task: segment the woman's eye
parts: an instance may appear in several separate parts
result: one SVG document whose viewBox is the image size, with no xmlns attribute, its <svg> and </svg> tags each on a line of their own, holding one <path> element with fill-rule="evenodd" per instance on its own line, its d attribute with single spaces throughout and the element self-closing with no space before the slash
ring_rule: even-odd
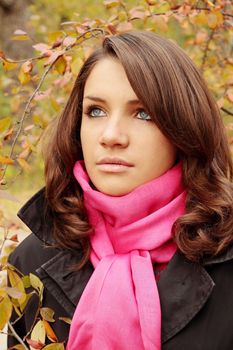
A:
<svg viewBox="0 0 233 350">
<path fill-rule="evenodd" d="M 105 116 L 105 112 L 103 111 L 99 108 L 91 108 L 91 109 L 87 111 L 87 114 L 92 117 L 100 117 Z"/>
<path fill-rule="evenodd" d="M 143 110 L 139 110 L 137 114 L 139 119 L 146 120 L 151 120 L 151 118 L 149 114 L 148 114 Z"/>
</svg>

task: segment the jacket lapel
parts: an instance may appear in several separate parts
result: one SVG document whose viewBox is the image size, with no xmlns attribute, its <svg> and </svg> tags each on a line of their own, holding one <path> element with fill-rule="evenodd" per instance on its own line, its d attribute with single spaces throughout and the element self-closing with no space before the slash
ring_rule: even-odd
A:
<svg viewBox="0 0 233 350">
<path fill-rule="evenodd" d="M 188 324 L 205 304 L 209 297 L 214 287 L 214 282 L 206 271 L 201 265 L 189 262 L 181 254 L 176 253 L 171 260 L 162 274 L 158 283 L 162 313 L 162 343 L 166 342 Z"/>
<path fill-rule="evenodd" d="M 83 292 L 94 270 L 93 265 L 89 262 L 83 267 L 79 270 L 74 270 L 74 266 L 79 262 L 81 258 L 81 254 L 79 252 L 76 256 L 70 252 L 60 252 L 40 267 L 36 272 L 43 282 L 45 286 L 49 291 L 61 305 L 68 313 L 70 317 L 72 317 L 76 307 Z"/>
</svg>

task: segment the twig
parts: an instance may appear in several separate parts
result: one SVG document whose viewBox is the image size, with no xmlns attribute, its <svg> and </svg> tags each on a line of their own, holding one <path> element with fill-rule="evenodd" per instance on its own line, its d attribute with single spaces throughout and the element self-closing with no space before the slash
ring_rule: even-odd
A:
<svg viewBox="0 0 233 350">
<path fill-rule="evenodd" d="M 4 245 L 7 239 L 8 234 L 8 230 L 7 232 L 6 228 L 4 228 L 4 232 L 5 230 L 3 240 L 1 245 L 0 248 L 0 258 L 4 247 Z"/>
<path fill-rule="evenodd" d="M 233 112 L 232 112 L 227 109 L 223 107 L 221 107 L 221 110 L 227 114 L 231 116 L 233 116 Z"/>
<path fill-rule="evenodd" d="M 16 60 L 9 58 L 4 57 L 0 57 L 0 60 L 5 61 L 9 63 L 16 63 L 14 64 L 23 63 L 28 61 L 32 61 L 44 58 L 46 57 L 44 55 L 40 55 L 38 56 L 25 59 L 17 60 Z"/>
<path fill-rule="evenodd" d="M 19 336 L 16 332 L 14 328 L 10 322 L 9 321 L 8 326 L 13 335 L 19 342 L 24 348 L 26 350 L 30 350 Z"/>
<path fill-rule="evenodd" d="M 207 56 L 209 49 L 210 42 L 212 41 L 214 34 L 214 30 L 212 30 L 208 39 L 206 43 L 206 46 L 205 47 L 203 56 L 201 66 L 201 70 L 203 70 L 207 57 Z"/>
<path fill-rule="evenodd" d="M 195 10 L 204 11 L 211 12 L 211 9 L 206 7 L 193 7 L 191 8 Z M 228 13 L 223 11 L 221 11 L 221 14 L 226 17 L 233 17 L 233 14 Z"/>
<path fill-rule="evenodd" d="M 13 141 L 13 143 L 11 147 L 9 158 L 11 158 L 13 154 L 16 143 L 20 134 L 22 130 L 23 124 L 24 122 L 29 109 L 30 105 L 36 94 L 39 90 L 47 75 L 51 69 L 54 63 L 54 61 L 52 64 L 47 67 L 37 87 L 33 93 L 29 98 L 28 100 L 25 108 L 19 122 L 19 127 L 17 131 L 16 135 Z M 1 180 L 4 178 L 6 172 L 7 166 L 5 166 Z"/>
</svg>

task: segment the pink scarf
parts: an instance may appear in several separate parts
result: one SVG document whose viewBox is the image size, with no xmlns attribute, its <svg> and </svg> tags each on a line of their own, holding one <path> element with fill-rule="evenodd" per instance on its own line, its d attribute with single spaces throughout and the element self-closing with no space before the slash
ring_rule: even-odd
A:
<svg viewBox="0 0 233 350">
<path fill-rule="evenodd" d="M 161 349 L 161 312 L 159 296 L 152 263 L 168 263 L 176 251 L 176 247 L 172 240 L 171 228 L 177 218 L 184 214 L 186 194 L 182 184 L 182 173 L 181 162 L 161 176 L 137 188 L 130 193 L 119 197 L 113 197 L 97 191 L 91 188 L 88 177 L 84 169 L 83 162 L 77 161 L 74 168 L 74 175 L 84 192 L 84 201 L 88 214 L 89 220 L 94 230 L 91 236 L 91 261 L 95 269 L 85 289 L 74 314 L 69 335 L 67 350 L 148 350 Z"/>
</svg>

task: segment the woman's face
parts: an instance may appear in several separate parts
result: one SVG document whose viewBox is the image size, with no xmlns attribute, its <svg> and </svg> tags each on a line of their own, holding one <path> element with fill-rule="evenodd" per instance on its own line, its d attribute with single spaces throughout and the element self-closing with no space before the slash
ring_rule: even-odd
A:
<svg viewBox="0 0 233 350">
<path fill-rule="evenodd" d="M 88 78 L 85 85 L 83 103 L 83 111 L 81 129 L 81 142 L 86 169 L 92 182 L 96 189 L 106 194 L 114 196 L 120 196 L 129 193 L 139 186 L 158 177 L 168 170 L 174 164 L 176 156 L 176 149 L 171 143 L 161 132 L 144 109 L 143 105 L 139 101 L 128 80 L 124 70 L 121 64 L 117 59 L 109 58 L 104 58 L 95 65 Z"/>
</svg>

